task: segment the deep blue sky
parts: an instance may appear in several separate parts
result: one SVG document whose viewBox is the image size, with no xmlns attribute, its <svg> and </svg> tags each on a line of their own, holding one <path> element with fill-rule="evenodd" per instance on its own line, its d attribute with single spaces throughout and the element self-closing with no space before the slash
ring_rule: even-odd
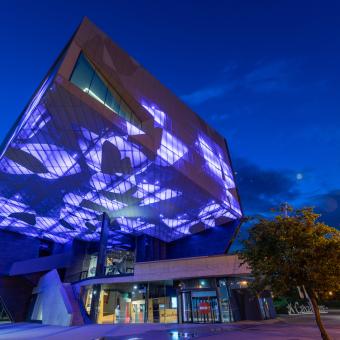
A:
<svg viewBox="0 0 340 340">
<path fill-rule="evenodd" d="M 277 203 L 285 201 L 298 205 L 309 204 L 316 205 L 330 224 L 340 225 L 340 1 L 333 1 L 205 1 L 13 1 L 2 0 L 0 6 L 1 82 L 0 137 L 1 141 L 50 66 L 82 19 L 86 15 L 163 83 L 181 97 L 198 113 L 228 139 L 240 188 L 241 198 L 247 214 L 262 214 Z"/>
</svg>

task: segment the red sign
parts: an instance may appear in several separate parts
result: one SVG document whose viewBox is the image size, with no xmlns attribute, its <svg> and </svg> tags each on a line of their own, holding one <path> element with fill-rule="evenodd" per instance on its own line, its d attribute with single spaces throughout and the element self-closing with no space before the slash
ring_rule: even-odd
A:
<svg viewBox="0 0 340 340">
<path fill-rule="evenodd" d="M 200 304 L 199 302 L 198 309 L 199 307 L 199 312 L 203 314 L 209 314 L 210 312 L 210 304 L 207 302 L 201 302 Z"/>
</svg>

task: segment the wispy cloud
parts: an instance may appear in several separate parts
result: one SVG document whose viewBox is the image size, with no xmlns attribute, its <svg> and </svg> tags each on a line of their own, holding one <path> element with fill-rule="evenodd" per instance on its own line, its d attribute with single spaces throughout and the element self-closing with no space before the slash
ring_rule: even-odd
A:
<svg viewBox="0 0 340 340">
<path fill-rule="evenodd" d="M 236 179 L 245 211 L 249 214 L 268 214 L 271 208 L 275 208 L 280 204 L 284 202 L 292 202 L 299 198 L 300 193 L 299 192 L 294 175 L 291 171 L 283 170 L 274 170 L 264 169 L 253 163 L 241 158 L 236 158 L 234 161 L 234 166 L 236 173 Z"/>
<path fill-rule="evenodd" d="M 182 96 L 182 99 L 186 102 L 192 105 L 197 105 L 207 101 L 208 100 L 213 98 L 222 96 L 226 91 L 226 86 L 220 85 L 222 86 L 215 86 L 209 87 L 202 89 L 200 89 L 189 94 L 185 95 Z"/>
<path fill-rule="evenodd" d="M 215 113 L 213 114 L 212 114 L 210 118 L 212 121 L 216 121 L 216 122 L 220 121 L 224 121 L 232 117 L 231 116 L 231 115 L 227 113 L 219 114 Z"/>
<path fill-rule="evenodd" d="M 314 206 L 316 212 L 321 214 L 320 220 L 340 230 L 340 190 L 331 190 L 322 194 L 317 195 L 307 196 L 299 191 L 299 187 L 293 172 L 285 170 L 271 170 L 262 168 L 242 158 L 235 158 L 234 163 L 236 178 L 242 204 L 246 215 L 254 217 L 267 217 L 271 215 L 271 208 L 276 208 L 285 201 L 297 208 L 304 206 Z M 239 250 L 242 246 L 242 241 L 247 238 L 249 228 L 253 225 L 253 220 L 242 225 L 240 232 L 232 246 L 231 251 Z"/>
<path fill-rule="evenodd" d="M 281 169 L 275 170 L 263 168 L 242 158 L 237 158 L 233 161 L 236 174 L 236 179 L 242 203 L 245 211 L 248 216 L 264 216 L 270 214 L 270 209 L 276 207 L 283 202 L 287 202 L 297 208 L 304 206 L 314 206 L 316 212 L 321 214 L 321 220 L 332 226 L 340 229 L 340 189 L 332 190 L 323 193 L 310 195 L 300 191 L 299 183 L 294 172 Z"/>
<path fill-rule="evenodd" d="M 197 105 L 214 98 L 220 97 L 236 89 L 241 89 L 250 90 L 254 92 L 269 93 L 277 91 L 286 91 L 289 87 L 289 69 L 290 71 L 289 63 L 285 61 L 274 61 L 276 62 L 265 63 L 260 63 L 250 71 L 242 73 L 236 77 L 232 74 L 238 69 L 234 64 L 225 68 L 221 74 L 226 79 L 220 80 L 217 84 L 213 84 L 204 88 L 196 90 L 191 93 L 183 95 L 182 99 L 190 105 Z"/>
<path fill-rule="evenodd" d="M 315 205 L 315 211 L 321 213 L 321 220 L 330 225 L 339 229 L 340 229 L 340 190 L 332 190 L 323 194 L 314 196 L 310 200 L 311 204 Z"/>
<path fill-rule="evenodd" d="M 267 92 L 282 91 L 288 89 L 289 75 L 289 64 L 285 61 L 278 61 L 267 64 L 262 64 L 252 70 L 252 71 L 245 75 L 242 82 L 244 86 L 256 92 Z"/>
</svg>

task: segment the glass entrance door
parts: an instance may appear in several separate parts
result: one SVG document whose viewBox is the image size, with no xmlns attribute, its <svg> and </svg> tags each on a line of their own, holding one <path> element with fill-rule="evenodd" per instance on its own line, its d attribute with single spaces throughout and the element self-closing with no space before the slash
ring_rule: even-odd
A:
<svg viewBox="0 0 340 340">
<path fill-rule="evenodd" d="M 181 298 L 182 304 L 181 302 L 182 310 L 182 318 L 184 323 L 189 323 L 193 322 L 192 319 L 191 297 L 191 291 L 181 292 Z"/>
<path fill-rule="evenodd" d="M 192 291 L 192 302 L 193 322 L 202 323 L 211 323 L 220 322 L 219 310 L 217 297 L 215 291 Z"/>
<path fill-rule="evenodd" d="M 182 307 L 182 315 L 184 323 L 212 323 L 221 322 L 217 296 L 215 291 L 198 290 L 196 291 L 187 291 L 181 293 Z"/>
</svg>

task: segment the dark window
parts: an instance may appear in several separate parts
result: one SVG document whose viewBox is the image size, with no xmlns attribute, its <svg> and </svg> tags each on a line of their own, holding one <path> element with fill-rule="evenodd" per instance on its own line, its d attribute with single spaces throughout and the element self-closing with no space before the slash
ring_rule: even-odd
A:
<svg viewBox="0 0 340 340">
<path fill-rule="evenodd" d="M 43 257 L 52 255 L 53 251 L 53 242 L 48 240 L 42 240 L 40 241 L 39 252 L 39 257 Z"/>
</svg>

